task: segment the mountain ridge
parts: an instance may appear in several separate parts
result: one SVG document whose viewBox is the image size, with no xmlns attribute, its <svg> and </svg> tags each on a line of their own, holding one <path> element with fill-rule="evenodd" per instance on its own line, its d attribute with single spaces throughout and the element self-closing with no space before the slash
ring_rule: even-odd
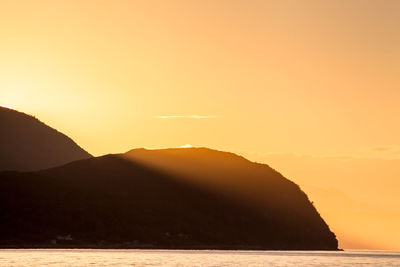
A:
<svg viewBox="0 0 400 267">
<path fill-rule="evenodd" d="M 75 161 L 58 167 L 31 173 L 15 172 L 0 172 L 0 189 L 4 192 L 8 192 L 7 196 L 0 196 L 2 214 L 0 214 L 0 229 L 9 229 L 1 234 L 0 246 L 14 245 L 29 247 L 89 247 L 209 249 L 320 249 L 337 250 L 337 240 L 305 194 L 298 186 L 267 166 L 254 163 L 232 153 L 219 152 L 211 149 L 173 149 L 169 150 L 138 150 L 150 154 L 155 158 L 164 159 L 166 151 L 171 161 L 185 159 L 184 166 L 195 171 L 200 171 L 199 176 L 171 171 L 144 163 L 137 154 L 132 159 L 132 153 L 112 154 Z M 222 167 L 209 165 L 218 157 L 227 161 Z M 245 166 L 238 166 L 229 171 L 230 166 L 239 162 L 246 165 L 246 172 L 237 172 Z M 58 239 L 58 236 L 70 236 L 71 240 Z M 249 170 L 255 166 L 259 167 L 254 173 Z M 199 177 L 203 177 L 205 184 L 199 183 Z M 204 159 L 204 152 L 210 157 Z M 181 163 L 172 166 L 183 167 Z M 241 175 L 248 172 L 247 178 Z M 268 176 L 258 177 L 261 173 Z M 209 184 L 215 180 L 218 184 Z M 175 157 L 171 156 L 170 152 L 175 153 Z"/>
<path fill-rule="evenodd" d="M 35 117 L 31 115 L 8 108 L 0 107 L 0 145 L 2 148 L 0 151 L 0 170 L 10 170 L 33 171 L 52 167 L 76 160 L 92 157 L 89 153 L 84 150 L 69 137 L 55 129 L 47 125 Z"/>
<path fill-rule="evenodd" d="M 34 117 L 11 109 L 0 108 L 0 191 L 0 247 L 33 248 L 156 248 L 179 249 L 264 249 L 337 250 L 338 242 L 335 235 L 299 186 L 266 164 L 253 162 L 237 154 L 205 148 L 133 149 L 121 154 L 109 154 L 94 158 L 81 148 L 70 138 L 45 124 Z"/>
</svg>

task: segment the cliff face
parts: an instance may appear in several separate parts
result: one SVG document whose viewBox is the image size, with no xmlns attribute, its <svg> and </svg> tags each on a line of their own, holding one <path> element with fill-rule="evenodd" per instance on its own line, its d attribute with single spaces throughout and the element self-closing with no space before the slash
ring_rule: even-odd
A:
<svg viewBox="0 0 400 267">
<path fill-rule="evenodd" d="M 266 165 L 254 163 L 234 154 L 202 148 L 186 149 L 149 150 L 139 149 L 123 154 L 109 155 L 77 161 L 55 168 L 33 173 L 5 172 L 0 174 L 0 246 L 31 246 L 157 248 L 293 249 L 338 249 L 335 236 L 299 187 Z"/>
<path fill-rule="evenodd" d="M 28 171 L 44 169 L 56 166 L 77 160 L 91 157 L 91 155 L 78 146 L 75 142 L 65 135 L 46 125 L 35 118 L 26 114 L 10 109 L 0 107 L 0 170 L 15 170 Z"/>
</svg>

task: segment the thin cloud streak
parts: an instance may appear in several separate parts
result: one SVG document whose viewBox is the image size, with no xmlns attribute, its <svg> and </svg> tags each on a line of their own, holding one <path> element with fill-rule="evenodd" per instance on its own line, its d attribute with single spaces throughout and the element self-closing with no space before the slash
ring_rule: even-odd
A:
<svg viewBox="0 0 400 267">
<path fill-rule="evenodd" d="M 153 118 L 160 119 L 208 119 L 217 118 L 217 116 L 213 115 L 209 116 L 197 115 L 171 115 L 165 116 L 167 115 L 162 115 L 160 116 L 153 116 Z"/>
</svg>

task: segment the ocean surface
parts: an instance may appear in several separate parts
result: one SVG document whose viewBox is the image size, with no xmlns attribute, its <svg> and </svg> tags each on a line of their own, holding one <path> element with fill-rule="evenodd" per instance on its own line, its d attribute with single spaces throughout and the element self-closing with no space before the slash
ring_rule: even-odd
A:
<svg viewBox="0 0 400 267">
<path fill-rule="evenodd" d="M 220 267 L 225 266 L 400 266 L 400 252 L 376 251 L 342 251 L 336 252 L 314 251 L 218 251 L 207 250 L 205 251 L 187 250 L 111 250 L 89 249 L 2 249 L 0 252 L 0 266 L 167 266 L 216 266 Z"/>
</svg>

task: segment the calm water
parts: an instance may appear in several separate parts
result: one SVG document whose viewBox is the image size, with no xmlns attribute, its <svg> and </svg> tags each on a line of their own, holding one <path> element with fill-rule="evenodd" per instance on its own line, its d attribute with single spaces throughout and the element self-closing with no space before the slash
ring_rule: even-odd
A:
<svg viewBox="0 0 400 267">
<path fill-rule="evenodd" d="M 400 252 L 366 251 L 324 252 L 310 251 L 312 252 L 290 251 L 187 251 L 155 250 L 82 250 L 78 249 L 60 250 L 27 250 L 0 250 L 0 266 L 219 266 L 329 266 L 400 266 Z"/>
</svg>

